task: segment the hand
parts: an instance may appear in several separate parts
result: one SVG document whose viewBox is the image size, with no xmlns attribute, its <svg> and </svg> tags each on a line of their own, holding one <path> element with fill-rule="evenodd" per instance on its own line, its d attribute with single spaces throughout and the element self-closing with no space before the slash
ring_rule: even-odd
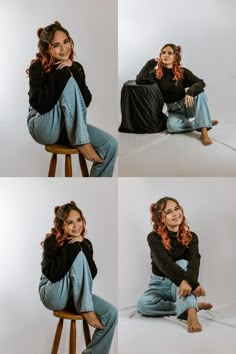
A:
<svg viewBox="0 0 236 354">
<path fill-rule="evenodd" d="M 72 237 L 68 238 L 69 242 L 67 243 L 71 244 L 77 242 L 82 242 L 83 241 L 83 237 L 81 236 L 77 236 L 79 237 Z"/>
<path fill-rule="evenodd" d="M 198 297 L 203 296 L 207 295 L 206 294 L 206 293 L 204 289 L 200 284 L 193 292 L 192 290 L 192 294 L 193 294 Z"/>
<path fill-rule="evenodd" d="M 71 67 L 72 65 L 72 61 L 69 59 L 68 59 L 64 61 L 59 61 L 55 63 L 57 66 L 57 70 L 60 69 L 64 68 L 65 67 Z"/>
<path fill-rule="evenodd" d="M 185 102 L 186 107 L 192 107 L 194 104 L 194 98 L 192 96 L 188 95 L 186 95 L 184 99 L 184 104 Z"/>
<path fill-rule="evenodd" d="M 191 294 L 192 288 L 186 280 L 183 280 L 180 285 L 178 290 L 178 294 L 181 299 L 182 296 L 185 297 Z"/>
</svg>

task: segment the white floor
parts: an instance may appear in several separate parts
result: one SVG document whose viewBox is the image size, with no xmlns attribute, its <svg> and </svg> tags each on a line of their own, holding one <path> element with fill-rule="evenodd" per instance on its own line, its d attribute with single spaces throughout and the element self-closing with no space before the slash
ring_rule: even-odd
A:
<svg viewBox="0 0 236 354">
<path fill-rule="evenodd" d="M 179 134 L 166 134 L 166 132 L 155 134 L 137 134 L 119 133 L 119 176 L 129 177 L 154 177 L 152 176 L 185 177 L 236 177 L 236 124 L 219 124 L 208 133 L 213 140 L 213 144 L 209 146 L 203 146 L 200 140 L 200 133 L 194 132 Z"/>
<path fill-rule="evenodd" d="M 233 304 L 216 307 L 210 311 L 199 311 L 199 318 L 204 330 L 198 333 L 188 333 L 186 329 L 186 322 L 177 320 L 176 317 L 156 318 L 143 317 L 137 314 L 132 316 L 133 308 L 128 311 L 120 311 L 119 326 L 118 330 L 119 338 L 119 347 L 118 354 L 190 354 L 210 353 L 217 354 L 235 354 L 236 350 L 236 303 Z"/>
</svg>

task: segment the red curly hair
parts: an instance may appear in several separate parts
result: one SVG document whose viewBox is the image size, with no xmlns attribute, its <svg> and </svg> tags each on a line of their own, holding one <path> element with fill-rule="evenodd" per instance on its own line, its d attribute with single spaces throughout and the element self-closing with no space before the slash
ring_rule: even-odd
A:
<svg viewBox="0 0 236 354">
<path fill-rule="evenodd" d="M 54 22 L 54 23 L 44 28 L 39 28 L 37 31 L 37 35 L 39 39 L 38 42 L 38 48 L 39 52 L 37 53 L 36 54 L 36 59 L 31 60 L 31 64 L 35 62 L 36 61 L 41 61 L 43 69 L 46 74 L 50 73 L 55 63 L 55 59 L 52 55 L 51 52 L 52 45 L 51 44 L 55 34 L 58 31 L 64 32 L 65 34 L 68 38 L 71 44 L 71 53 L 69 58 L 72 62 L 75 54 L 74 49 L 74 43 L 67 30 L 57 21 Z M 29 74 L 29 68 L 25 71 Z"/>
<path fill-rule="evenodd" d="M 56 206 L 54 209 L 55 216 L 54 221 L 54 226 L 51 230 L 51 233 L 46 234 L 46 238 L 52 235 L 52 234 L 55 235 L 56 239 L 56 244 L 57 242 L 58 247 L 62 247 L 65 243 L 67 239 L 68 236 L 64 229 L 65 224 L 65 220 L 66 220 L 71 210 L 73 210 L 77 211 L 82 219 L 84 224 L 84 228 L 81 234 L 81 235 L 84 239 L 86 230 L 85 231 L 86 221 L 81 210 L 82 209 L 79 209 L 74 201 L 70 201 L 72 202 L 65 204 L 61 206 Z M 44 246 L 44 240 L 40 245 Z"/>
<path fill-rule="evenodd" d="M 163 70 L 164 66 L 161 60 L 161 55 L 164 49 L 168 46 L 172 48 L 174 52 L 174 60 L 173 64 L 172 71 L 174 75 L 173 80 L 175 80 L 177 86 L 178 81 L 183 78 L 183 69 L 181 66 L 181 47 L 173 44 L 165 44 L 161 49 L 158 60 L 158 65 L 156 71 L 156 77 L 159 79 L 161 79 L 163 75 Z"/>
<path fill-rule="evenodd" d="M 151 216 L 151 220 L 153 225 L 153 229 L 161 239 L 163 245 L 166 250 L 171 251 L 170 237 L 168 235 L 168 231 L 165 220 L 166 216 L 164 209 L 165 209 L 168 201 L 174 201 L 181 210 L 183 214 L 183 219 L 179 227 L 177 234 L 177 240 L 184 246 L 188 247 L 192 239 L 192 236 L 189 230 L 189 226 L 187 225 L 185 216 L 184 215 L 183 209 L 180 205 L 176 199 L 169 197 L 164 197 L 159 200 L 155 203 L 151 204 L 150 208 Z"/>
</svg>

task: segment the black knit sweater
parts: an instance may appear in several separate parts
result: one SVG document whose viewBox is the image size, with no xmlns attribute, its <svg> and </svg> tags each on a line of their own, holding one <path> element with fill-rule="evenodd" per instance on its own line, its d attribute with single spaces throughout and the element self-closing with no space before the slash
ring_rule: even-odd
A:
<svg viewBox="0 0 236 354">
<path fill-rule="evenodd" d="M 189 283 L 193 290 L 199 286 L 198 279 L 200 263 L 200 256 L 198 248 L 198 239 L 197 235 L 193 232 L 191 232 L 192 236 L 192 239 L 188 247 L 183 246 L 176 238 L 177 233 L 168 231 L 168 234 L 170 238 L 171 244 L 171 250 L 169 251 L 165 249 L 161 241 L 161 237 L 157 233 L 153 231 L 147 236 L 148 243 L 150 247 L 151 253 L 151 258 L 152 272 L 157 275 L 166 277 L 173 281 L 178 287 L 182 281 L 185 280 Z M 178 265 L 174 262 L 181 259 L 184 259 L 188 261 L 187 271 L 185 271 Z"/>
<path fill-rule="evenodd" d="M 176 80 L 173 80 L 174 75 L 171 68 L 164 68 L 163 75 L 161 79 L 157 79 L 155 72 L 155 68 L 157 64 L 156 59 L 151 59 L 144 66 L 136 77 L 137 84 L 145 84 L 157 82 L 161 91 L 165 103 L 170 103 L 178 101 L 184 98 L 186 94 L 194 97 L 195 96 L 204 91 L 205 84 L 203 80 L 194 75 L 190 70 L 184 68 L 183 79 L 178 80 L 177 86 L 176 84 Z M 184 89 L 189 88 L 186 90 Z"/>
<path fill-rule="evenodd" d="M 67 242 L 61 247 L 57 246 L 55 235 L 52 234 L 45 239 L 44 244 L 43 256 L 41 264 L 42 268 L 42 272 L 50 281 L 55 282 L 61 280 L 70 269 L 75 259 L 81 250 L 83 250 L 89 265 L 91 273 L 93 278 L 97 275 L 97 268 L 95 263 L 93 259 L 93 250 L 92 243 L 87 239 L 85 239 L 81 242 L 75 242 L 70 244 Z"/>
<path fill-rule="evenodd" d="M 36 61 L 30 66 L 29 71 L 29 83 L 30 87 L 29 94 L 29 103 L 35 110 L 41 114 L 48 112 L 54 107 L 61 95 L 70 77 L 73 75 L 80 89 L 87 108 L 91 102 L 92 96 L 86 84 L 85 78 L 85 74 L 83 68 L 81 64 L 77 62 L 73 62 L 72 67 L 66 67 L 56 70 L 57 66 L 55 64 L 52 71 L 48 75 L 44 72 L 40 61 Z"/>
</svg>

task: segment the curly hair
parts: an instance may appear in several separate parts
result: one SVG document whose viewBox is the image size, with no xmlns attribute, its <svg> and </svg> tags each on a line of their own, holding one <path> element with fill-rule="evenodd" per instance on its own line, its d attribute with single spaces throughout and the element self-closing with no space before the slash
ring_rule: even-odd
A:
<svg viewBox="0 0 236 354">
<path fill-rule="evenodd" d="M 55 34 L 58 31 L 64 32 L 65 34 L 68 38 L 71 44 L 71 53 L 69 58 L 72 62 L 75 54 L 74 49 L 74 43 L 67 30 L 57 21 L 54 22 L 54 23 L 44 28 L 39 28 L 37 31 L 37 35 L 39 39 L 38 42 L 38 48 L 39 52 L 37 53 L 36 54 L 36 59 L 31 60 L 31 64 L 35 62 L 36 61 L 41 61 L 43 69 L 46 74 L 50 73 L 55 63 L 55 58 L 52 56 L 51 51 L 52 46 L 51 44 Z M 29 69 L 27 69 L 26 72 L 29 73 Z"/>
<path fill-rule="evenodd" d="M 153 229 L 161 239 L 163 245 L 166 250 L 171 251 L 170 237 L 168 235 L 168 231 L 167 226 L 165 220 L 166 215 L 164 210 L 166 207 L 168 201 L 174 201 L 181 210 L 183 215 L 183 219 L 179 227 L 177 234 L 177 240 L 184 246 L 188 247 L 188 246 L 192 239 L 192 236 L 189 230 L 189 226 L 187 225 L 183 210 L 178 201 L 174 198 L 168 197 L 164 197 L 159 200 L 155 203 L 151 204 L 150 208 L 152 225 L 153 225 Z"/>
<path fill-rule="evenodd" d="M 183 69 L 181 66 L 181 47 L 170 43 L 163 46 L 161 49 L 158 60 L 158 65 L 156 71 L 156 77 L 159 79 L 161 79 L 163 75 L 163 70 L 164 66 L 161 60 L 161 55 L 163 50 L 168 46 L 172 48 L 174 52 L 174 60 L 173 64 L 172 71 L 174 75 L 173 80 L 176 80 L 176 86 L 178 82 L 178 81 L 183 78 Z"/>
<path fill-rule="evenodd" d="M 84 228 L 81 234 L 82 237 L 84 237 L 86 230 L 85 231 L 86 222 L 85 218 L 83 215 L 82 211 L 78 207 L 74 201 L 70 201 L 72 202 L 65 204 L 61 206 L 56 206 L 54 209 L 54 215 L 55 213 L 54 222 L 54 226 L 55 227 L 51 228 L 51 233 L 46 234 L 46 238 L 54 234 L 56 238 L 56 242 L 59 247 L 62 247 L 67 239 L 68 236 L 64 229 L 65 222 L 70 212 L 70 211 L 74 210 L 78 212 L 83 221 L 84 225 Z M 41 244 L 43 247 L 44 241 Z"/>
</svg>

